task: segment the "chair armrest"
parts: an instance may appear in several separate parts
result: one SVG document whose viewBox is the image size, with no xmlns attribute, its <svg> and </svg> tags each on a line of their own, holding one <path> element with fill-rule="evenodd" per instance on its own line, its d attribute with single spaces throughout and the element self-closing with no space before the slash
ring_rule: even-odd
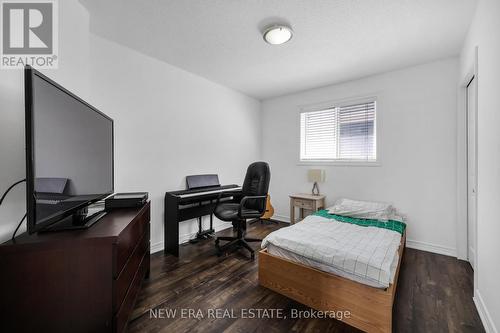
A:
<svg viewBox="0 0 500 333">
<path fill-rule="evenodd" d="M 243 197 L 240 203 L 238 210 L 238 215 L 241 219 L 242 215 L 242 210 L 245 206 L 245 202 L 249 200 L 259 199 L 263 200 L 267 199 L 267 195 L 262 195 L 264 196 L 247 196 Z M 264 204 L 264 211 L 265 209 L 265 202 Z"/>
<path fill-rule="evenodd" d="M 212 214 L 214 213 L 216 208 L 219 204 L 221 198 L 223 194 L 227 196 L 232 196 L 236 195 L 241 194 L 242 190 L 240 189 L 241 190 L 224 191 L 219 193 L 216 200 Z"/>
</svg>

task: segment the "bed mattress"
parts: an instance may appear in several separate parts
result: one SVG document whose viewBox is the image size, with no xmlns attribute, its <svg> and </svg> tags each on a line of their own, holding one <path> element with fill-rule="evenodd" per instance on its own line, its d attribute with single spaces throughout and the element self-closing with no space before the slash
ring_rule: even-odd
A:
<svg viewBox="0 0 500 333">
<path fill-rule="evenodd" d="M 318 216 L 308 216 L 302 222 L 274 231 L 265 238 L 262 243 L 262 248 L 267 248 L 268 253 L 295 262 L 346 278 L 366 285 L 378 288 L 387 288 L 393 282 L 399 260 L 398 251 L 401 240 L 401 234 L 395 231 L 374 227 L 365 227 L 337 221 Z"/>
</svg>

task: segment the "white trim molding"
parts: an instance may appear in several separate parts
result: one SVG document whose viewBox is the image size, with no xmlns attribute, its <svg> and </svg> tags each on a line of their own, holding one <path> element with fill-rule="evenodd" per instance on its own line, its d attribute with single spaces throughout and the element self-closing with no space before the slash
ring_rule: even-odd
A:
<svg viewBox="0 0 500 333">
<path fill-rule="evenodd" d="M 272 218 L 272 219 L 277 221 L 286 223 L 290 223 L 290 217 L 288 216 L 278 214 L 274 214 Z"/>
<path fill-rule="evenodd" d="M 162 251 L 164 248 L 164 242 L 162 241 L 160 242 L 156 242 L 158 243 L 152 244 L 150 246 L 150 252 L 151 254 Z"/>
<path fill-rule="evenodd" d="M 407 239 L 406 246 L 409 248 L 440 254 L 453 257 L 457 257 L 457 252 L 456 248 L 448 247 L 429 243 L 420 241 L 412 240 Z M 273 219 L 281 222 L 290 223 L 290 219 L 289 216 L 282 215 L 278 214 L 274 214 Z"/>
<path fill-rule="evenodd" d="M 448 247 L 440 245 L 419 241 L 407 239 L 406 246 L 409 248 L 425 251 L 448 256 L 455 257 L 457 253 L 456 248 Z"/>
<path fill-rule="evenodd" d="M 482 322 L 485 330 L 488 333 L 498 333 L 498 331 L 488 310 L 478 289 L 476 289 L 475 292 L 473 299 Z"/>
<path fill-rule="evenodd" d="M 295 165 L 302 166 L 337 166 L 360 167 L 380 167 L 381 163 L 377 161 L 366 161 L 344 160 L 302 160 Z"/>
<path fill-rule="evenodd" d="M 189 242 L 189 240 L 194 239 L 196 236 L 197 232 L 193 232 L 191 233 L 187 233 L 179 235 L 179 245 Z M 152 254 L 163 250 L 164 248 L 164 241 L 161 241 L 150 245 L 150 253 Z M 233 226 L 229 223 L 215 223 L 218 221 L 214 221 L 214 228 L 216 232 L 226 229 L 230 228 Z"/>
</svg>

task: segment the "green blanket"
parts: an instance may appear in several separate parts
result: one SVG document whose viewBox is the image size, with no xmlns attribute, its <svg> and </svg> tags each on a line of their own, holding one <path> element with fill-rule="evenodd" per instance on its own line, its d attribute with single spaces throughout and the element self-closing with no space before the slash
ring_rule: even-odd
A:
<svg viewBox="0 0 500 333">
<path fill-rule="evenodd" d="M 386 222 L 378 220 L 368 219 L 362 219 L 350 217 L 331 214 L 326 210 L 319 210 L 312 215 L 319 216 L 330 219 L 336 220 L 336 221 L 348 223 L 366 227 L 371 226 L 391 230 L 395 231 L 403 235 L 406 228 L 406 224 L 400 221 L 390 220 Z"/>
</svg>

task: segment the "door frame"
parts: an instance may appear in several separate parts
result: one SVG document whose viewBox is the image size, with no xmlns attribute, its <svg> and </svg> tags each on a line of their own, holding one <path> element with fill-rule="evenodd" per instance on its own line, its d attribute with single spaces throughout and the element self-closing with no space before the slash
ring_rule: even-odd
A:
<svg viewBox="0 0 500 333">
<path fill-rule="evenodd" d="M 477 189 L 478 185 L 477 178 L 477 139 L 478 135 L 477 130 L 477 79 L 473 75 L 466 88 L 466 118 L 467 154 L 467 178 L 466 182 L 467 194 L 467 249 L 467 258 L 474 270 L 477 264 L 476 259 L 477 237 Z M 474 196 L 475 204 L 475 211 L 474 224 L 472 228 L 472 232 L 469 223 L 470 214 L 469 210 L 471 195 L 469 187 L 469 179 L 470 175 L 469 170 L 469 166 L 472 162 L 474 165 L 475 173 L 474 177 L 475 177 L 473 186 L 476 192 Z M 473 140 L 474 150 L 475 156 L 471 156 L 470 151 L 470 144 L 469 139 L 471 125 L 470 120 L 471 113 L 474 118 L 474 122 L 473 126 L 475 127 L 473 133 L 475 137 Z M 471 105 L 469 101 L 469 91 L 473 88 L 474 100 L 474 104 Z M 474 247 L 471 259 L 470 245 L 471 241 Z M 473 83 L 474 84 L 470 89 L 469 86 Z M 470 105 L 472 109 L 468 109 Z M 471 238 L 471 232 L 473 236 Z"/>
<path fill-rule="evenodd" d="M 476 123 L 478 118 L 478 88 L 479 84 L 478 65 L 478 47 L 476 46 L 474 52 L 474 56 L 468 67 L 469 69 L 465 75 L 460 78 L 458 96 L 457 153 L 457 249 L 457 259 L 468 260 L 468 191 L 467 187 L 468 175 L 467 165 L 468 159 L 467 145 L 468 135 L 467 96 L 467 86 L 474 77 L 475 83 L 475 92 L 476 98 L 473 112 L 476 112 Z M 475 265 L 474 274 L 474 289 L 476 289 L 477 277 L 477 263 L 478 253 L 477 230 L 477 219 L 476 217 L 475 234 L 474 242 L 475 246 L 474 261 Z M 480 195 L 477 188 L 476 196 Z M 478 177 L 476 169 L 476 183 Z"/>
</svg>

